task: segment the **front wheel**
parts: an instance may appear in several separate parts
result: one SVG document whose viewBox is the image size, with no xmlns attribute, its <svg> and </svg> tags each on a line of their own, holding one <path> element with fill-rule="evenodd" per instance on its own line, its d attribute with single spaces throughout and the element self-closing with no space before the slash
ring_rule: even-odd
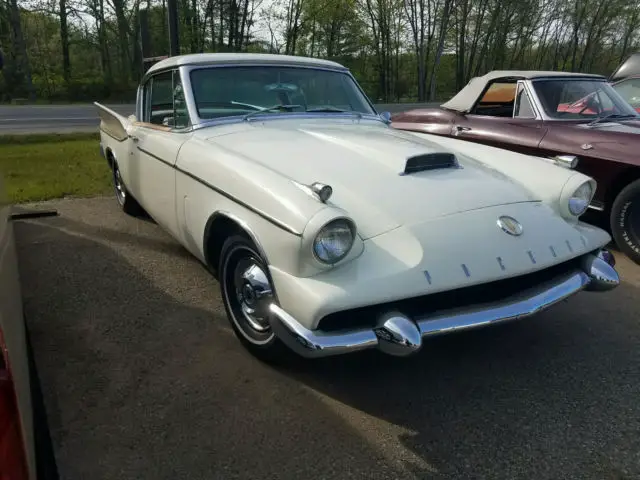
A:
<svg viewBox="0 0 640 480">
<path fill-rule="evenodd" d="M 617 196 L 612 206 L 610 218 L 610 224 L 613 238 L 620 250 L 636 263 L 640 265 L 640 180 L 636 180 L 624 188 Z"/>
<path fill-rule="evenodd" d="M 234 235 L 227 239 L 222 247 L 218 271 L 222 297 L 227 315 L 236 336 L 247 350 L 261 360 L 271 363 L 276 363 L 291 358 L 292 352 L 274 335 L 269 322 L 269 305 L 276 301 L 274 290 L 265 261 L 251 241 L 244 236 Z"/>
</svg>

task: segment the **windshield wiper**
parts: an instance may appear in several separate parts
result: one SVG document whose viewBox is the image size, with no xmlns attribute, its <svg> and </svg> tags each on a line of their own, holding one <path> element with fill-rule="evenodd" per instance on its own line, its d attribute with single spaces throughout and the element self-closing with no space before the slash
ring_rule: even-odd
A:
<svg viewBox="0 0 640 480">
<path fill-rule="evenodd" d="M 603 116 L 599 116 L 587 124 L 587 126 L 591 126 L 604 121 L 615 118 L 618 119 L 635 118 L 636 116 L 637 115 L 627 114 L 620 114 L 613 113 Z"/>
<path fill-rule="evenodd" d="M 247 120 L 251 117 L 258 114 L 263 113 L 277 111 L 288 110 L 294 108 L 301 107 L 301 105 L 289 104 L 278 104 L 270 107 L 266 107 L 244 115 L 242 120 Z"/>
<path fill-rule="evenodd" d="M 346 112 L 348 111 L 336 107 L 330 106 L 322 106 L 324 107 L 320 107 L 309 109 L 307 109 L 306 112 L 337 112 L 341 113 Z"/>
<path fill-rule="evenodd" d="M 307 108 L 306 112 L 326 112 L 345 113 L 349 113 L 358 116 L 358 118 L 362 118 L 362 113 L 360 112 L 350 110 L 346 110 L 331 106 L 322 106 L 324 107 L 320 107 L 308 109 Z"/>
</svg>

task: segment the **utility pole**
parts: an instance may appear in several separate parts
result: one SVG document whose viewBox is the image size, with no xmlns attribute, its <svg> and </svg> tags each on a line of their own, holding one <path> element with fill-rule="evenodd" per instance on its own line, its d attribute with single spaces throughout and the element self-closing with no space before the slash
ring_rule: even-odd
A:
<svg viewBox="0 0 640 480">
<path fill-rule="evenodd" d="M 179 55 L 178 19 L 177 2 L 176 0 L 167 0 L 168 20 L 168 30 L 170 43 L 169 56 Z"/>
</svg>

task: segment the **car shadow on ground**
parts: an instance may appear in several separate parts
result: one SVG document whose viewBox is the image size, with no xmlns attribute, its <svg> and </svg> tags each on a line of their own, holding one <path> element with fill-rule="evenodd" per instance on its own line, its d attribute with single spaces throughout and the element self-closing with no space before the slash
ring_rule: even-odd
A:
<svg viewBox="0 0 640 480">
<path fill-rule="evenodd" d="M 361 440 L 358 431 L 343 424 L 339 417 L 292 378 L 262 364 L 246 353 L 231 333 L 222 309 L 193 307 L 178 299 L 180 293 L 157 285 L 136 265 L 118 253 L 118 247 L 127 252 L 132 239 L 60 217 L 15 222 L 26 317 L 39 373 L 60 479 L 111 478 L 163 479 L 312 478 L 320 471 L 323 478 L 343 478 L 346 471 L 360 478 L 397 478 L 402 471 L 378 457 L 376 450 Z M 166 266 L 177 276 L 182 268 L 193 281 L 192 295 L 205 296 L 218 284 L 174 243 L 172 249 L 144 243 L 144 249 L 155 248 L 156 269 Z M 118 242 L 110 248 L 105 242 Z"/>
<path fill-rule="evenodd" d="M 407 430 L 400 438 L 403 445 L 448 478 L 532 478 L 621 479 L 640 478 L 640 364 L 637 289 L 623 283 L 616 291 L 603 294 L 583 293 L 535 317 L 514 323 L 429 339 L 416 357 L 400 359 L 373 352 L 325 359 L 285 369 L 290 375 L 321 393 L 353 408 Z"/>
<path fill-rule="evenodd" d="M 637 290 L 626 284 L 607 294 L 583 293 L 534 318 L 516 323 L 428 340 L 419 356 L 398 360 L 374 352 L 272 368 L 250 357 L 231 335 L 221 307 L 194 308 L 158 286 L 103 241 L 136 246 L 139 237 L 60 218 L 17 223 L 25 307 L 62 478 L 116 478 L 346 478 L 543 478 L 618 479 L 639 477 L 640 374 L 640 332 L 634 300 Z M 187 269 L 194 295 L 205 295 L 218 284 L 176 243 L 145 239 L 137 246 L 156 251 L 156 261 L 171 263 L 175 275 Z"/>
</svg>

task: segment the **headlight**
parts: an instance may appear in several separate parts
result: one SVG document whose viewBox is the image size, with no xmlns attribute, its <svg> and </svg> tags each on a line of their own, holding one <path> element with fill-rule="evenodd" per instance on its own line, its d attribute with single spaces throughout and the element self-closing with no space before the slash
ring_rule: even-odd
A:
<svg viewBox="0 0 640 480">
<path fill-rule="evenodd" d="M 353 245 L 355 237 L 355 226 L 349 220 L 343 219 L 338 219 L 330 222 L 323 227 L 316 236 L 313 242 L 313 251 L 317 259 L 323 263 L 330 264 L 336 263 L 345 257 L 349 252 Z"/>
<path fill-rule="evenodd" d="M 585 212 L 589 205 L 591 201 L 593 194 L 593 190 L 590 182 L 586 182 L 579 186 L 569 199 L 568 203 L 568 207 L 571 214 L 576 216 L 580 216 Z"/>
</svg>

